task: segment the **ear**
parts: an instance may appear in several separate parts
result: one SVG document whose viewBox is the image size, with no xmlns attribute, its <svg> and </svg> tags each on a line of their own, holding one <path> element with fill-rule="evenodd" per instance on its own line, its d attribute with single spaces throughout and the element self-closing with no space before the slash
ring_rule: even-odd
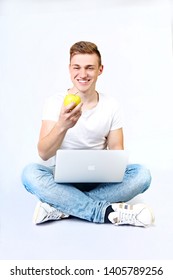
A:
<svg viewBox="0 0 173 280">
<path fill-rule="evenodd" d="M 102 64 L 99 68 L 99 75 L 101 75 L 103 71 L 104 67 Z"/>
</svg>

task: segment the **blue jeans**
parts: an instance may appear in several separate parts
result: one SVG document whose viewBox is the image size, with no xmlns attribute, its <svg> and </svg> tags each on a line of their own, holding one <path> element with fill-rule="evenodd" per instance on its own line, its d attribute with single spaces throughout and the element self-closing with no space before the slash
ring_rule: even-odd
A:
<svg viewBox="0 0 173 280">
<path fill-rule="evenodd" d="M 107 207 L 112 203 L 117 202 L 125 202 L 133 198 L 137 195 L 147 190 L 151 182 L 151 176 L 149 170 L 143 166 L 138 164 L 131 164 L 127 166 L 123 181 L 120 183 L 89 183 L 63 184 L 55 183 L 53 176 L 53 167 L 46 167 L 46 166 L 34 163 L 26 166 L 22 174 L 22 181 L 27 191 L 37 196 L 40 201 L 45 202 L 66 214 L 97 223 L 104 223 L 105 212 Z"/>
</svg>

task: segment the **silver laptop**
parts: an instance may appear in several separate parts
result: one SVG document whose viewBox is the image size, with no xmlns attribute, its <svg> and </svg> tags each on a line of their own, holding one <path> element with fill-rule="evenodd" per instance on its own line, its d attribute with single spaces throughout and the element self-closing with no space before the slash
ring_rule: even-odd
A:
<svg viewBox="0 0 173 280">
<path fill-rule="evenodd" d="M 92 183 L 99 182 L 122 182 L 128 161 L 128 156 L 126 151 L 122 150 L 58 150 L 56 154 L 56 164 L 55 168 L 54 177 L 55 182 L 60 183 L 81 183 L 86 182 L 84 183 L 94 182 Z"/>
</svg>

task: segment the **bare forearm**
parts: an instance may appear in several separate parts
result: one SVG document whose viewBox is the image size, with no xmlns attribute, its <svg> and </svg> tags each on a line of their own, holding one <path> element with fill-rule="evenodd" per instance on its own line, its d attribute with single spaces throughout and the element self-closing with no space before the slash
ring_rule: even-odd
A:
<svg viewBox="0 0 173 280">
<path fill-rule="evenodd" d="M 57 122 L 46 120 L 42 122 L 42 125 L 40 133 L 40 137 L 38 145 L 38 152 L 40 156 L 43 160 L 46 160 L 55 155 L 57 150 L 59 149 L 62 143 L 68 129 L 73 127 L 81 116 L 81 111 L 82 103 L 78 104 L 75 108 L 73 103 L 72 103 L 67 106 L 62 106 L 58 121 Z"/>
<path fill-rule="evenodd" d="M 49 134 L 39 140 L 38 145 L 38 152 L 40 156 L 43 160 L 47 160 L 56 154 L 56 151 L 59 149 L 64 138 L 67 130 L 61 127 L 59 123 L 56 123 L 52 130 L 51 130 Z"/>
</svg>

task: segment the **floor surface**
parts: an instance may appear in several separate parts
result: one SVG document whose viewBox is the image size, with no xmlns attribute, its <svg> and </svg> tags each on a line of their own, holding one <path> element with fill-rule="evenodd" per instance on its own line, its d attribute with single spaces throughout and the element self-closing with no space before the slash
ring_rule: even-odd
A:
<svg viewBox="0 0 173 280">
<path fill-rule="evenodd" d="M 154 211 L 156 219 L 154 226 L 147 228 L 142 228 L 127 226 L 121 226 L 117 227 L 110 224 L 96 224 L 76 219 L 69 219 L 53 222 L 46 223 L 39 226 L 32 225 L 32 217 L 36 202 L 35 197 L 26 192 L 20 183 L 14 187 L 13 191 L 4 194 L 4 198 L 1 205 L 2 209 L 0 235 L 0 259 L 26 260 L 30 259 L 34 260 L 49 259 L 74 260 L 78 259 L 83 260 L 88 260 L 93 259 L 98 260 L 105 259 L 109 260 L 116 259 L 122 260 L 126 259 L 145 259 L 152 260 L 173 259 L 173 220 L 172 201 L 173 191 L 171 179 L 171 170 L 163 170 L 151 170 L 153 179 L 150 189 L 145 193 L 135 198 L 132 202 L 144 202 L 151 206 Z"/>
</svg>

